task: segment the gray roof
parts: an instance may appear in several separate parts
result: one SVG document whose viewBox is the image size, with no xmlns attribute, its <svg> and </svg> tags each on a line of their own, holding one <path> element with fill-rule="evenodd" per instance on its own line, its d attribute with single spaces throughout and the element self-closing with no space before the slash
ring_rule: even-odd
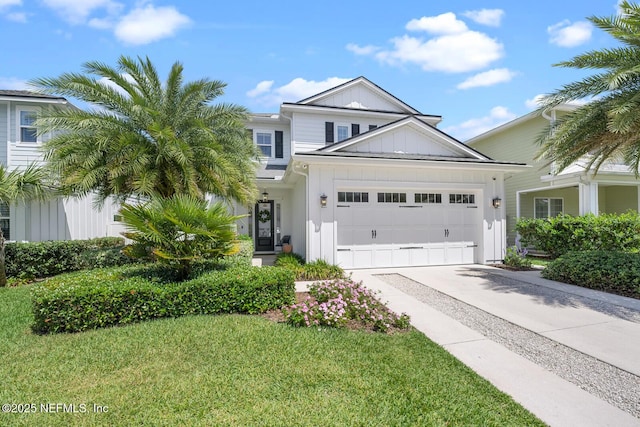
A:
<svg viewBox="0 0 640 427">
<path fill-rule="evenodd" d="M 25 90 L 10 90 L 0 89 L 0 96 L 7 96 L 27 98 L 37 98 L 52 99 L 67 100 L 63 97 L 50 95 L 34 92 Z"/>
<path fill-rule="evenodd" d="M 279 176 L 283 176 L 287 168 L 287 165 L 277 165 L 261 164 L 258 169 L 256 175 L 258 179 L 274 179 Z"/>
<path fill-rule="evenodd" d="M 489 159 L 482 159 L 466 157 L 440 156 L 416 154 L 404 153 L 377 153 L 355 152 L 347 152 L 343 151 L 329 152 L 316 150 L 297 154 L 304 156 L 309 155 L 323 157 L 321 156 L 334 157 L 389 159 L 412 160 L 438 161 L 447 162 L 473 163 L 482 164 L 522 165 L 526 165 L 526 163 L 514 162 L 497 161 Z"/>
</svg>

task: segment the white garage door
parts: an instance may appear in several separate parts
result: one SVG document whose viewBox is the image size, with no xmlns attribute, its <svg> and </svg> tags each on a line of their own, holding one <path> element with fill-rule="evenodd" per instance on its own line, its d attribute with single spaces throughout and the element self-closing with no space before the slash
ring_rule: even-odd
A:
<svg viewBox="0 0 640 427">
<path fill-rule="evenodd" d="M 337 262 L 344 268 L 392 267 L 474 263 L 479 223 L 478 194 L 470 191 L 346 191 L 338 191 L 336 211 L 337 231 Z"/>
</svg>

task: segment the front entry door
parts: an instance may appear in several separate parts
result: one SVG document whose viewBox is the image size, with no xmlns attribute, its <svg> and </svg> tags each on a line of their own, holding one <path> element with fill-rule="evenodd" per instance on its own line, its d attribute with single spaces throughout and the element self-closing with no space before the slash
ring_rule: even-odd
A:
<svg viewBox="0 0 640 427">
<path fill-rule="evenodd" d="M 266 252 L 270 252 L 274 251 L 274 228 L 273 209 L 274 205 L 273 201 L 269 201 L 265 202 L 260 202 L 255 205 L 255 228 L 256 232 L 255 249 L 258 252 L 262 251 Z"/>
</svg>

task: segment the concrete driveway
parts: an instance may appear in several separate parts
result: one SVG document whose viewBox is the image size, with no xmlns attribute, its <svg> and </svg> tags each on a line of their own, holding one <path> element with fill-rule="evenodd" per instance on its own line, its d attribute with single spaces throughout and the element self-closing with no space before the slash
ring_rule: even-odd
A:
<svg viewBox="0 0 640 427">
<path fill-rule="evenodd" d="M 354 280 L 363 282 L 365 286 L 381 291 L 381 297 L 395 312 L 408 312 L 415 327 L 550 425 L 555 426 L 640 426 L 640 301 L 542 279 L 538 272 L 512 272 L 481 265 L 357 270 L 350 271 Z"/>
</svg>

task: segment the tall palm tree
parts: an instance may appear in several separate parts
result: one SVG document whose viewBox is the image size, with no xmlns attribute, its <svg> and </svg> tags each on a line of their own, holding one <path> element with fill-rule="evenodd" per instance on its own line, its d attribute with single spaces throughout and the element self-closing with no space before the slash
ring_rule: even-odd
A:
<svg viewBox="0 0 640 427">
<path fill-rule="evenodd" d="M 183 83 L 183 66 L 177 62 L 173 64 L 165 82 L 161 82 L 156 69 L 149 59 L 121 56 L 115 68 L 100 62 L 84 63 L 84 73 L 65 73 L 56 78 L 40 78 L 31 82 L 39 91 L 78 99 L 99 107 L 89 111 L 74 109 L 48 109 L 39 117 L 36 124 L 41 132 L 57 131 L 45 145 L 46 159 L 53 170 L 60 178 L 61 188 L 80 196 L 96 192 L 99 204 L 111 196 L 122 202 L 132 196 L 169 198 L 175 194 L 187 194 L 201 198 L 207 193 L 248 204 L 255 198 L 257 191 L 254 179 L 259 152 L 246 134 L 243 122 L 247 116 L 246 108 L 233 104 L 212 102 L 221 95 L 226 84 L 217 80 L 204 79 Z"/>
<path fill-rule="evenodd" d="M 591 51 L 554 65 L 562 67 L 600 70 L 596 74 L 566 85 L 545 97 L 540 110 L 544 111 L 564 103 L 591 97 L 591 101 L 558 119 L 540 138 L 541 149 L 538 156 L 557 163 L 560 171 L 579 159 L 586 159 L 588 167 L 596 172 L 607 160 L 622 161 L 638 176 L 640 163 L 640 7 L 625 0 L 619 4 L 620 14 L 609 17 L 592 17 L 588 18 L 594 25 L 608 33 L 621 43 L 621 47 Z"/>
<path fill-rule="evenodd" d="M 32 164 L 23 170 L 15 170 L 8 171 L 4 165 L 0 165 L 0 202 L 4 203 L 8 205 L 22 202 L 23 203 L 33 200 L 44 200 L 53 194 L 44 183 L 48 174 L 42 169 Z M 5 237 L 0 227 L 0 287 L 6 286 L 7 282 L 6 273 L 5 250 Z"/>
</svg>

